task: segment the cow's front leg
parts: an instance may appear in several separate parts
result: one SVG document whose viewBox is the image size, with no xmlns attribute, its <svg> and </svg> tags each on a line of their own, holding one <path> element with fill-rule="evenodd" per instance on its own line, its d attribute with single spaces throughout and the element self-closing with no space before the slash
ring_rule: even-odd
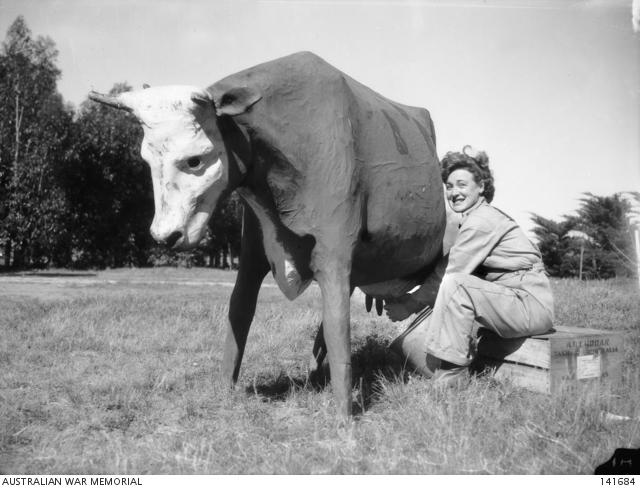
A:
<svg viewBox="0 0 640 489">
<path fill-rule="evenodd" d="M 324 337 L 323 323 L 321 322 L 316 333 L 312 350 L 312 356 L 310 364 L 310 370 L 318 372 L 321 370 L 323 362 L 326 357 L 327 352 L 327 348 Z M 352 294 L 353 296 L 354 287 L 351 287 L 350 292 L 350 298 Z"/>
<path fill-rule="evenodd" d="M 316 277 L 321 289 L 323 306 L 323 330 L 329 361 L 332 387 L 337 404 L 338 413 L 346 417 L 351 414 L 351 397 L 352 379 L 350 341 L 350 290 L 349 279 L 350 263 L 334 260 L 316 260 Z"/>
<path fill-rule="evenodd" d="M 240 267 L 230 301 L 227 332 L 223 360 L 223 379 L 229 386 L 234 386 L 237 381 L 248 334 L 255 312 L 256 303 L 260 287 L 269 267 L 261 242 L 258 222 L 253 213 L 245 208 Z"/>
</svg>

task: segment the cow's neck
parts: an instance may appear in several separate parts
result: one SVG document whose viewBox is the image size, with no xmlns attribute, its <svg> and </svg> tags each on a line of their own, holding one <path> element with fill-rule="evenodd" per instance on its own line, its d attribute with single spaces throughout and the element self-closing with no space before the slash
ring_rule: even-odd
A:
<svg viewBox="0 0 640 489">
<path fill-rule="evenodd" d="M 228 162 L 227 166 L 229 174 L 229 190 L 242 185 L 250 172 L 251 156 L 251 144 L 250 137 L 247 131 L 243 126 L 238 124 L 231 117 L 222 117 L 217 119 L 218 128 L 221 134 L 224 134 L 224 141 L 226 157 Z"/>
<path fill-rule="evenodd" d="M 270 143 L 271 138 L 264 134 L 258 135 L 250 132 L 242 122 L 242 117 L 235 120 L 226 120 L 224 129 L 226 147 L 231 170 L 240 177 L 236 182 L 237 192 L 254 213 L 260 222 L 264 249 L 275 279 L 285 296 L 291 300 L 300 295 L 310 283 L 313 277 L 309 264 L 311 252 L 316 240 L 305 232 L 306 221 L 301 214 L 302 208 L 297 200 L 302 182 L 300 173 L 277 148 L 275 144 Z"/>
<path fill-rule="evenodd" d="M 284 225 L 269 193 L 257 192 L 248 186 L 238 187 L 237 192 L 256 215 L 260 223 L 264 249 L 274 277 L 279 287 L 288 299 L 292 300 L 299 296 L 309 285 L 313 277 L 309 264 L 310 257 L 315 241 L 310 235 L 299 236 Z M 266 187 L 260 189 L 267 191 Z"/>
</svg>

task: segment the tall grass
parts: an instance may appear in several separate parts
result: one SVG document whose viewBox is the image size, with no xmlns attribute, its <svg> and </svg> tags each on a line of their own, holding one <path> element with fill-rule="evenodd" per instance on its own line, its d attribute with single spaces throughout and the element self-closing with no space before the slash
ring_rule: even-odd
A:
<svg viewBox="0 0 640 489">
<path fill-rule="evenodd" d="M 352 300 L 354 391 L 357 415 L 348 423 L 337 422 L 330 388 L 320 379 L 309 379 L 308 360 L 319 317 L 320 297 L 314 286 L 295 302 L 287 302 L 274 286 L 262 288 L 237 390 L 232 393 L 218 384 L 230 287 L 210 285 L 207 280 L 233 282 L 232 272 L 113 271 L 98 276 L 95 282 L 81 288 L 78 282 L 38 284 L 31 287 L 0 284 L 0 471 L 7 473 L 344 473 L 352 474 L 411 473 L 556 473 L 590 473 L 619 447 L 640 447 L 640 424 L 636 419 L 612 424 L 602 416 L 603 411 L 640 419 L 640 300 L 634 282 L 612 281 L 592 282 L 554 281 L 558 323 L 621 331 L 625 336 L 624 386 L 617 392 L 606 394 L 586 389 L 554 396 L 533 393 L 486 378 L 474 378 L 468 388 L 438 393 L 427 381 L 406 375 L 386 348 L 399 326 L 365 312 L 360 295 Z M 202 285 L 166 282 L 203 281 Z"/>
</svg>

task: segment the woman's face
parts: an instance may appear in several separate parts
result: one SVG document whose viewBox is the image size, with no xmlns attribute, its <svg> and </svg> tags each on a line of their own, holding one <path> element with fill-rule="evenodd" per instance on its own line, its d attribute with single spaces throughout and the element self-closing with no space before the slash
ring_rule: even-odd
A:
<svg viewBox="0 0 640 489">
<path fill-rule="evenodd" d="M 454 212 L 461 213 L 467 211 L 476 204 L 484 191 L 484 183 L 477 184 L 472 173 L 465 169 L 459 169 L 452 172 L 449 176 L 446 183 L 446 193 L 450 206 Z"/>
</svg>

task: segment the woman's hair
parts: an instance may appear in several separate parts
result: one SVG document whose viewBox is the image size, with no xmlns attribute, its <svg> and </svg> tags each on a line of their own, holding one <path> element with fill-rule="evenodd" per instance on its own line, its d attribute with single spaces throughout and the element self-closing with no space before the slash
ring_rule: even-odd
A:
<svg viewBox="0 0 640 489">
<path fill-rule="evenodd" d="M 489 159 L 487 155 L 484 151 L 475 151 L 469 146 L 464 146 L 461 152 L 448 152 L 441 161 L 442 171 L 441 173 L 443 182 L 446 183 L 448 178 L 451 173 L 459 169 L 464 169 L 470 172 L 473 176 L 474 180 L 478 185 L 484 184 L 484 190 L 482 194 L 488 203 L 492 201 L 495 193 L 494 180 L 491 170 L 489 168 Z"/>
</svg>

